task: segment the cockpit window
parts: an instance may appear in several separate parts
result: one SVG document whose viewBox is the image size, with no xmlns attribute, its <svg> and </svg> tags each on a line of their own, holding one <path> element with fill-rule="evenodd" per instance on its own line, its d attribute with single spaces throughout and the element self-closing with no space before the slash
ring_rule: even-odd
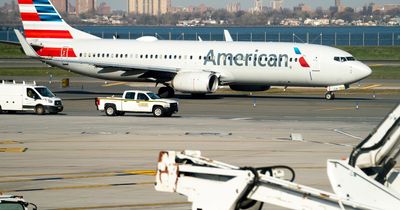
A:
<svg viewBox="0 0 400 210">
<path fill-rule="evenodd" d="M 340 62 L 354 61 L 357 60 L 353 57 L 342 57 L 336 56 L 335 55 L 334 60 Z"/>
</svg>

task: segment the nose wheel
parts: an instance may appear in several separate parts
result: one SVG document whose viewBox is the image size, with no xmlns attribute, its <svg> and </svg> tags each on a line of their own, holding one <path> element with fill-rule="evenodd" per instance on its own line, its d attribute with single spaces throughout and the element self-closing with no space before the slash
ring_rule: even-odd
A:
<svg viewBox="0 0 400 210">
<path fill-rule="evenodd" d="M 163 87 L 159 88 L 158 93 L 158 95 L 162 98 L 173 98 L 175 96 L 175 92 L 173 88 L 169 86 L 165 86 L 167 87 Z"/>
<path fill-rule="evenodd" d="M 335 98 L 335 93 L 330 91 L 325 94 L 325 99 L 328 100 L 334 100 Z"/>
</svg>

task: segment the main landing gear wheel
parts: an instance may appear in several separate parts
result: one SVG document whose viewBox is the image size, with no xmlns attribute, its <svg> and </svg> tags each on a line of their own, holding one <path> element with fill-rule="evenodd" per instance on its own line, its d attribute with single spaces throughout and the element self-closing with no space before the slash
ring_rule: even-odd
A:
<svg viewBox="0 0 400 210">
<path fill-rule="evenodd" d="M 325 95 L 325 99 L 328 100 L 334 100 L 335 98 L 335 93 L 333 92 L 327 92 Z"/>
<path fill-rule="evenodd" d="M 175 96 L 175 92 L 173 88 L 169 86 L 165 86 L 167 87 L 163 87 L 159 88 L 158 95 L 162 98 L 173 98 Z"/>
</svg>

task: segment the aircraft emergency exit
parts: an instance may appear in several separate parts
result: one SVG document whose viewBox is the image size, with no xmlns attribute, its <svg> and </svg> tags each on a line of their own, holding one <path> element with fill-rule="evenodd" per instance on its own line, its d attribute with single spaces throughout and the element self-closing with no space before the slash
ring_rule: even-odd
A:
<svg viewBox="0 0 400 210">
<path fill-rule="evenodd" d="M 230 86 L 231 90 L 244 91 L 266 91 L 272 86 L 280 86 L 323 87 L 327 88 L 326 99 L 334 99 L 334 91 L 347 89 L 350 85 L 367 77 L 371 74 L 371 68 L 356 60 L 352 55 L 344 51 L 331 47 L 319 45 L 294 43 L 233 42 L 229 34 L 225 32 L 226 41 L 165 41 L 159 40 L 155 37 L 142 37 L 136 40 L 103 39 L 73 28 L 66 23 L 49 0 L 18 0 L 21 17 L 24 29 L 24 36 L 17 30 L 15 31 L 25 53 L 29 56 L 40 60 L 50 65 L 88 76 L 108 80 L 138 82 L 152 82 L 165 85 L 158 90 L 160 95 L 166 97 L 173 97 L 176 90 L 184 93 L 199 94 L 206 94 L 215 92 L 221 86 Z"/>
</svg>

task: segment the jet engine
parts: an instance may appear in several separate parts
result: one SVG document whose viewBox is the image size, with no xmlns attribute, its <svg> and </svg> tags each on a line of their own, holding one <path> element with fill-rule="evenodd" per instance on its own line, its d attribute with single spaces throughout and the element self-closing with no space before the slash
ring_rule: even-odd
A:
<svg viewBox="0 0 400 210">
<path fill-rule="evenodd" d="M 201 94 L 206 93 L 212 93 L 216 91 L 218 87 L 218 76 L 213 73 L 209 72 L 179 72 L 175 77 L 172 82 L 172 85 L 175 90 L 185 93 L 197 93 Z"/>
<path fill-rule="evenodd" d="M 261 91 L 265 91 L 270 89 L 270 86 L 266 85 L 230 85 L 230 87 L 232 90 L 239 91 L 254 91 L 252 92 Z"/>
</svg>

